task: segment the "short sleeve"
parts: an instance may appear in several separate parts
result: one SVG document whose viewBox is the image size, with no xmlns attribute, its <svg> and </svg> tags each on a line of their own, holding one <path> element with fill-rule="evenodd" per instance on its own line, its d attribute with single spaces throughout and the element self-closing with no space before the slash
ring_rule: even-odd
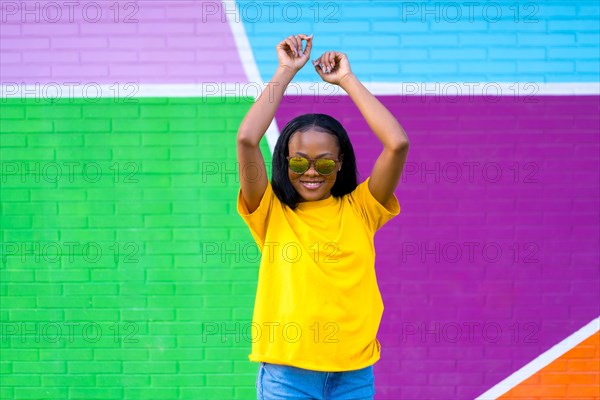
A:
<svg viewBox="0 0 600 400">
<path fill-rule="evenodd" d="M 353 204 L 361 215 L 373 233 L 378 230 L 387 222 L 396 216 L 400 213 L 400 205 L 394 193 L 385 204 L 381 204 L 378 200 L 374 198 L 368 187 L 369 176 L 365 181 L 358 185 L 356 189 L 350 194 L 350 198 Z"/>
<path fill-rule="evenodd" d="M 267 187 L 258 207 L 258 208 L 251 213 L 249 213 L 247 206 L 243 197 L 241 187 L 238 192 L 237 203 L 237 211 L 249 228 L 252 235 L 260 249 L 262 250 L 266 235 L 266 229 L 273 205 L 273 200 L 274 194 L 270 181 L 268 181 Z"/>
</svg>

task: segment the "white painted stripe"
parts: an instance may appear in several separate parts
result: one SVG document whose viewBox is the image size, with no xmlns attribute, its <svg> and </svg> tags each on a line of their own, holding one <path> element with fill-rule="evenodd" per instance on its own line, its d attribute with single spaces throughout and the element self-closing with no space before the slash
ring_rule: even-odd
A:
<svg viewBox="0 0 600 400">
<path fill-rule="evenodd" d="M 222 1 L 223 5 L 227 12 L 225 13 L 235 42 L 242 66 L 245 72 L 248 82 L 259 82 L 262 86 L 262 81 L 258 67 L 253 55 L 252 49 L 245 31 L 245 29 L 238 11 L 235 1 Z"/>
<path fill-rule="evenodd" d="M 238 97 L 242 100 L 249 98 L 255 98 L 267 87 L 265 82 L 250 79 L 248 83 L 234 82 L 207 82 L 195 84 L 139 84 L 134 82 L 102 84 L 92 82 L 82 83 L 63 82 L 33 83 L 4 82 L 0 87 L 0 98 L 37 98 L 41 100 L 77 98 L 86 98 L 92 100 L 100 98 L 109 98 L 122 99 L 144 97 L 200 97 L 204 98 L 221 97 Z M 549 95 L 600 95 L 600 83 L 508 83 L 481 82 L 417 83 L 399 83 L 367 82 L 363 84 L 375 95 L 417 96 L 431 95 L 451 97 L 464 96 L 484 96 L 488 97 L 509 96 L 521 97 Z M 346 95 L 345 91 L 337 86 L 325 83 L 303 82 L 291 82 L 286 91 L 286 96 L 327 96 Z M 254 69 L 249 67 L 249 74 Z"/>
<path fill-rule="evenodd" d="M 235 1 L 231 1 L 223 0 L 223 6 L 227 9 L 226 15 L 238 52 L 242 66 L 246 74 L 249 84 L 240 85 L 241 92 L 238 95 L 245 93 L 244 86 L 246 91 L 251 90 L 250 83 L 259 83 L 258 86 L 262 88 L 266 86 L 262 81 L 258 67 L 253 55 L 252 49 L 245 31 L 243 23 L 238 11 Z M 274 117 L 265 134 L 272 155 L 273 154 L 275 145 L 280 134 Z M 253 96 L 257 98 L 260 92 Z"/>
<path fill-rule="evenodd" d="M 600 95 L 600 82 L 582 83 L 551 83 L 529 82 L 362 82 L 373 95 L 391 95 L 420 96 L 429 95 L 455 97 L 460 96 L 485 96 L 489 97 L 508 96 L 518 96 L 523 97 L 545 95 Z M 321 96 L 346 95 L 342 88 L 323 82 L 318 83 L 306 82 L 292 82 L 286 93 L 288 95 L 317 95 Z"/>
<path fill-rule="evenodd" d="M 482 400 L 496 399 L 539 371 L 600 330 L 600 317 L 598 317 L 559 343 L 554 346 L 490 389 L 475 399 Z"/>
</svg>

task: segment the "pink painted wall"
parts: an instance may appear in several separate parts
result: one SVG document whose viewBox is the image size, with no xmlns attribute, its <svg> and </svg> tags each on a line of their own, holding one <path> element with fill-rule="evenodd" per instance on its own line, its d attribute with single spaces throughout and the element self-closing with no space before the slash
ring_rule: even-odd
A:
<svg viewBox="0 0 600 400">
<path fill-rule="evenodd" d="M 229 26 L 220 13 L 215 12 L 219 2 L 153 0 L 136 2 L 122 0 L 91 2 L 44 2 L 36 1 L 20 2 L 2 1 L 2 34 L 0 39 L 2 82 L 29 83 L 67 82 L 122 83 L 191 83 L 214 82 L 245 82 L 246 79 Z"/>
</svg>

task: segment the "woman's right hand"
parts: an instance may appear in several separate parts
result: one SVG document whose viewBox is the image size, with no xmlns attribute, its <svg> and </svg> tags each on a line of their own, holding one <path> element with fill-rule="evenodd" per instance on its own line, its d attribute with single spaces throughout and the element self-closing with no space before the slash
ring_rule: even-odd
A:
<svg viewBox="0 0 600 400">
<path fill-rule="evenodd" d="M 307 62 L 310 58 L 310 54 L 312 47 L 312 41 L 313 35 L 308 36 L 304 34 L 297 35 L 291 35 L 278 44 L 276 47 L 280 67 L 290 68 L 294 73 L 300 70 Z M 303 51 L 302 40 L 306 40 L 306 46 Z"/>
</svg>

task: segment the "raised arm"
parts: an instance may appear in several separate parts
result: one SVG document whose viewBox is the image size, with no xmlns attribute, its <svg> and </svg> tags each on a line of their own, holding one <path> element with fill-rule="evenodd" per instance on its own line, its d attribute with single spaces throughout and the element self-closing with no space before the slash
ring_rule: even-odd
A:
<svg viewBox="0 0 600 400">
<path fill-rule="evenodd" d="M 338 85 L 346 91 L 365 119 L 371 129 L 383 144 L 383 149 L 376 162 L 371 173 L 369 183 L 369 190 L 381 204 L 385 204 L 391 197 L 398 183 L 407 157 L 409 146 L 409 140 L 404 130 L 397 120 L 381 102 L 374 96 L 367 89 L 352 72 L 346 54 L 338 52 L 327 52 L 313 62 L 317 72 L 324 81 Z"/>
<path fill-rule="evenodd" d="M 279 61 L 279 65 L 272 79 L 248 112 L 239 127 L 237 137 L 237 148 L 240 182 L 242 195 L 249 212 L 253 212 L 259 205 L 268 183 L 265 165 L 259 146 L 260 141 L 271 123 L 285 91 L 295 74 L 304 66 L 309 59 L 312 46 L 312 36 L 302 35 L 291 36 L 279 43 L 276 48 Z M 303 51 L 302 41 L 306 40 L 306 47 Z"/>
</svg>

